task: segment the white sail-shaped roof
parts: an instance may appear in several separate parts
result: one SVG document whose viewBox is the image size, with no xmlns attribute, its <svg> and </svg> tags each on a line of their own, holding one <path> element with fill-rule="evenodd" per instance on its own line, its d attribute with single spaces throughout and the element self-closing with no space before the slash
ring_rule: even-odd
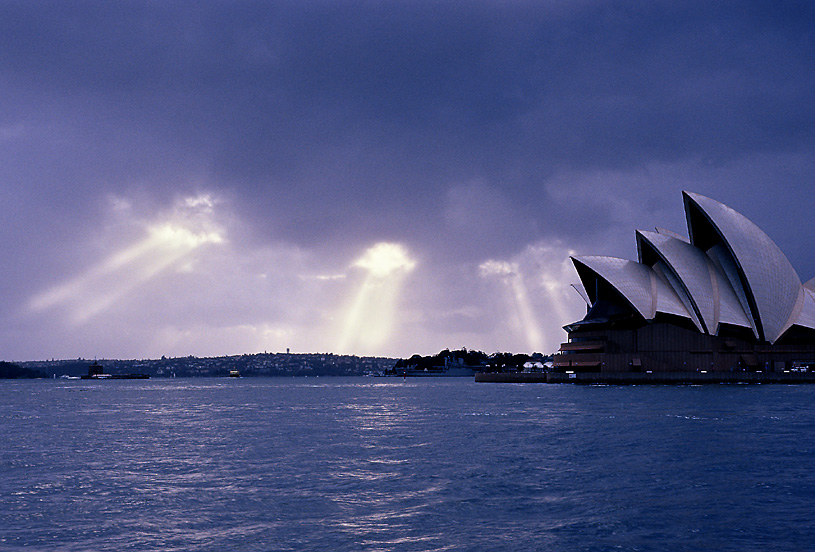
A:
<svg viewBox="0 0 815 552">
<path fill-rule="evenodd" d="M 787 258 L 767 234 L 745 217 L 729 207 L 699 194 L 683 192 L 690 239 L 661 227 L 655 232 L 637 231 L 638 262 L 611 257 L 589 256 L 572 257 L 583 285 L 582 294 L 593 307 L 600 289 L 607 284 L 617 291 L 645 320 L 653 320 L 659 312 L 687 318 L 703 333 L 718 335 L 724 325 L 749 329 L 756 339 L 774 343 L 792 328 L 815 330 L 815 278 L 803 284 Z M 801 332 L 790 333 L 792 340 L 800 339 Z"/>
<path fill-rule="evenodd" d="M 608 283 L 627 300 L 630 304 L 643 318 L 650 320 L 654 318 L 657 312 L 676 315 L 689 319 L 693 319 L 669 284 L 664 281 L 649 267 L 637 262 L 620 258 L 600 256 L 581 256 L 572 258 L 573 262 L 581 264 Z M 585 280 L 583 286 L 588 287 Z"/>
<path fill-rule="evenodd" d="M 667 234 L 643 231 L 638 231 L 637 236 L 640 261 L 648 263 L 649 259 L 645 258 L 643 249 L 647 247 L 669 267 L 675 277 L 672 281 L 680 298 L 686 297 L 686 301 L 705 326 L 699 330 L 712 334 L 718 333 L 719 323 L 723 323 L 750 328 L 749 319 L 742 309 L 736 296 L 726 279 L 717 269 L 709 257 L 701 250 L 680 238 Z"/>
<path fill-rule="evenodd" d="M 666 264 L 676 277 L 677 293 L 681 295 L 685 295 L 692 308 L 697 314 L 705 328 L 715 331 L 716 323 L 715 299 L 706 260 L 699 250 L 691 245 L 676 238 L 661 233 L 637 231 L 637 240 L 640 262 L 648 262 L 644 257 L 644 250 L 647 246 Z"/>
<path fill-rule="evenodd" d="M 717 307 L 717 333 L 722 324 L 727 324 L 740 327 L 751 328 L 750 317 L 742 307 L 735 291 L 727 279 L 720 271 L 715 268 L 715 264 L 708 258 L 711 277 L 715 287 L 715 293 L 718 300 Z"/>
<path fill-rule="evenodd" d="M 757 326 L 759 336 L 774 343 L 790 325 L 799 305 L 802 284 L 797 274 L 787 258 L 774 242 L 757 226 L 738 212 L 717 201 L 698 194 L 684 192 L 691 243 L 705 249 L 711 244 L 712 237 L 706 234 L 711 226 L 725 245 L 738 269 L 740 282 Z M 706 223 L 691 215 L 691 209 L 695 206 L 706 219 Z"/>
<path fill-rule="evenodd" d="M 795 325 L 801 326 L 806 328 L 815 329 L 815 292 L 806 287 L 805 286 L 803 296 L 803 304 L 800 313 L 795 321 Z"/>
<path fill-rule="evenodd" d="M 671 287 L 689 314 L 694 324 L 700 332 L 706 332 L 705 328 L 694 306 L 690 297 L 686 291 L 684 286 L 675 273 L 664 261 L 660 260 L 653 264 L 646 264 L 662 279 Z"/>
</svg>

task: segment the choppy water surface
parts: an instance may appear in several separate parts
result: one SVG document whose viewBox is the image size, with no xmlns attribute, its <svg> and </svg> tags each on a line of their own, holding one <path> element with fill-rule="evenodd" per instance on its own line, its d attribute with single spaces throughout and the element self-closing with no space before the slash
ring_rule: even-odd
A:
<svg viewBox="0 0 815 552">
<path fill-rule="evenodd" d="M 0 550 L 182 550 L 186 551 L 337 550 L 549 550 L 553 551 L 596 550 L 810 550 L 815 542 L 815 444 L 815 386 L 602 387 L 477 384 L 468 379 L 410 380 L 367 378 L 271 379 L 232 380 L 66 381 L 0 381 Z"/>
</svg>

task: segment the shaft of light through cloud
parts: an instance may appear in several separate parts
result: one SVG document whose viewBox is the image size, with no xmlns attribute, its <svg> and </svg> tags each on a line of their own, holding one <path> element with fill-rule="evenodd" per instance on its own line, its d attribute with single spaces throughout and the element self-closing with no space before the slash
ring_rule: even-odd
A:
<svg viewBox="0 0 815 552">
<path fill-rule="evenodd" d="M 35 296 L 28 303 L 29 312 L 40 312 L 51 308 L 66 307 L 72 309 L 71 318 L 75 323 L 80 323 L 109 308 L 129 292 L 168 269 L 203 245 L 223 243 L 223 238 L 217 230 L 212 229 L 196 232 L 176 222 L 150 225 L 147 229 L 147 237 L 135 244 L 114 253 L 96 265 L 89 268 L 83 273 L 67 282 Z"/>
<path fill-rule="evenodd" d="M 337 348 L 338 352 L 346 352 L 352 350 L 363 350 L 373 354 L 384 344 L 391 333 L 396 319 L 398 298 L 406 276 L 417 264 L 410 258 L 406 249 L 400 244 L 381 242 L 369 248 L 352 266 L 365 269 L 367 273 L 358 290 L 345 310 L 338 333 Z"/>
</svg>

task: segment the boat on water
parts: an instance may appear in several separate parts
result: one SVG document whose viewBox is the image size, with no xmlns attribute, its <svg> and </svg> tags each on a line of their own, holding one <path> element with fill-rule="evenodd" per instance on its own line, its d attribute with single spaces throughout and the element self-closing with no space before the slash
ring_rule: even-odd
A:
<svg viewBox="0 0 815 552">
<path fill-rule="evenodd" d="M 233 369 L 229 371 L 229 377 L 232 378 L 240 378 L 241 376 L 239 370 L 235 369 Z"/>
<path fill-rule="evenodd" d="M 398 368 L 394 370 L 393 375 L 400 377 L 472 377 L 481 370 L 480 368 L 465 366 L 441 366 L 443 367 L 419 368 Z"/>
<path fill-rule="evenodd" d="M 139 373 L 117 374 L 112 374 L 104 373 L 103 367 L 95 361 L 94 363 L 89 366 L 87 375 L 82 375 L 80 379 L 102 380 L 113 379 L 117 380 L 126 379 L 148 379 L 151 377 L 147 374 Z"/>
</svg>

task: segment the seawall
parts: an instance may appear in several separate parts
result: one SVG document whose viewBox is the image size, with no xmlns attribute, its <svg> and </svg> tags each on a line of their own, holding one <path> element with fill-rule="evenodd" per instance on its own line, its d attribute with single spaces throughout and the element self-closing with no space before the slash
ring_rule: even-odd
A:
<svg viewBox="0 0 815 552">
<path fill-rule="evenodd" d="M 764 372 L 663 372 L 652 373 L 631 372 L 589 372 L 572 374 L 562 373 L 476 373 L 475 382 L 494 383 L 556 383 L 628 385 L 633 384 L 710 384 L 733 383 L 767 383 L 788 384 L 815 383 L 815 373 L 786 372 L 782 373 Z"/>
</svg>

